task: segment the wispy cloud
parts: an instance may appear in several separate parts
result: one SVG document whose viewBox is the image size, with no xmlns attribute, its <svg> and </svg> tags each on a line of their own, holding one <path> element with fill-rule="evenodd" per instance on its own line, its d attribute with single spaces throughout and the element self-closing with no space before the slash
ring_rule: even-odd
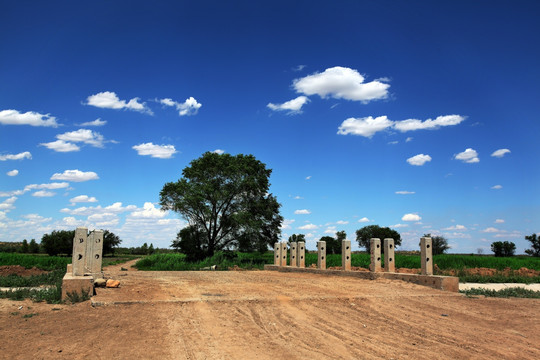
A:
<svg viewBox="0 0 540 360">
<path fill-rule="evenodd" d="M 74 182 L 83 182 L 91 180 L 95 180 L 99 179 L 98 175 L 94 172 L 83 172 L 77 169 L 73 170 L 66 170 L 62 173 L 56 173 L 51 176 L 50 180 L 62 180 Z"/>
<path fill-rule="evenodd" d="M 198 110 L 201 108 L 202 104 L 198 102 L 194 97 L 190 97 L 182 103 L 177 102 L 169 98 L 160 99 L 159 102 L 163 105 L 172 107 L 176 107 L 179 113 L 179 116 L 188 116 L 197 114 Z"/>
<path fill-rule="evenodd" d="M 54 116 L 50 116 L 50 114 L 42 114 L 35 112 L 29 111 L 25 113 L 22 113 L 16 110 L 9 109 L 0 111 L 0 124 L 9 125 L 28 125 L 32 126 L 53 127 L 55 128 L 59 126 Z"/>
<path fill-rule="evenodd" d="M 103 136 L 99 133 L 88 129 L 79 129 L 79 130 L 57 135 L 56 138 L 59 139 L 53 142 L 39 144 L 53 150 L 59 152 L 66 152 L 79 151 L 80 147 L 74 143 L 81 143 L 95 147 L 99 148 L 103 148 L 106 141 Z"/>
<path fill-rule="evenodd" d="M 304 215 L 311 214 L 311 211 L 307 209 L 298 209 L 300 210 L 296 210 L 295 209 L 294 214 L 300 215 Z"/>
<path fill-rule="evenodd" d="M 154 158 L 167 159 L 171 158 L 177 151 L 173 145 L 158 145 L 151 143 L 144 143 L 131 147 L 136 150 L 139 155 L 144 156 L 150 156 Z"/>
<path fill-rule="evenodd" d="M 267 103 L 267 107 L 274 111 L 288 111 L 289 114 L 294 114 L 301 113 L 302 106 L 309 102 L 309 98 L 305 96 L 300 96 L 296 98 L 288 101 L 281 104 Z"/>
<path fill-rule="evenodd" d="M 314 224 L 310 224 L 312 223 L 308 224 L 298 227 L 298 229 L 305 230 L 313 230 L 318 228 L 318 226 Z"/>
<path fill-rule="evenodd" d="M 499 149 L 495 151 L 491 154 L 492 157 L 496 157 L 501 158 L 506 154 L 512 152 L 508 149 Z"/>
<path fill-rule="evenodd" d="M 498 190 L 503 188 L 503 186 L 501 185 L 495 185 L 490 188 L 493 189 Z"/>
<path fill-rule="evenodd" d="M 13 160 L 32 159 L 32 156 L 30 152 L 26 151 L 27 152 L 24 152 L 16 154 L 12 154 L 0 155 L 0 161 Z"/>
<path fill-rule="evenodd" d="M 107 121 L 103 120 L 102 121 L 99 117 L 98 119 L 94 120 L 95 121 L 85 122 L 77 125 L 80 126 L 97 127 L 103 126 L 107 124 Z"/>
<path fill-rule="evenodd" d="M 413 191 L 396 191 L 395 194 L 403 195 L 407 195 L 414 194 L 416 193 Z"/>
<path fill-rule="evenodd" d="M 478 154 L 475 150 L 471 148 L 467 148 L 466 150 L 462 152 L 455 155 L 454 157 L 456 160 L 460 160 L 466 163 L 477 163 L 480 161 L 478 155 Z"/>
</svg>

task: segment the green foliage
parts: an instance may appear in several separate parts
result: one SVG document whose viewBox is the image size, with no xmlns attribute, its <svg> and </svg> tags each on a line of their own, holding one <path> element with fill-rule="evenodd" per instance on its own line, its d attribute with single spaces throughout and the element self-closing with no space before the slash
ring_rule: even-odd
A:
<svg viewBox="0 0 540 360">
<path fill-rule="evenodd" d="M 192 161 L 182 172 L 183 177 L 176 182 L 166 183 L 160 193 L 160 202 L 162 209 L 176 211 L 191 223 L 189 232 L 184 235 L 191 237 L 184 239 L 180 236 L 178 240 L 183 241 L 182 251 L 194 258 L 211 256 L 217 251 L 226 249 L 259 250 L 266 250 L 276 242 L 280 233 L 280 227 L 283 219 L 279 213 L 280 205 L 274 196 L 268 193 L 270 170 L 252 155 L 233 155 L 207 152 L 201 157 Z M 192 236 L 192 232 L 197 232 L 199 236 Z M 188 249 L 187 244 L 192 245 Z"/>
<path fill-rule="evenodd" d="M 510 297 L 525 298 L 540 298 L 540 291 L 536 291 L 522 288 L 518 287 L 512 288 L 507 288 L 499 290 L 493 290 L 477 288 L 466 290 L 462 290 L 459 292 L 469 296 L 482 295 L 488 297 L 501 297 L 506 298 Z"/>
<path fill-rule="evenodd" d="M 61 279 L 60 283 L 53 287 L 47 288 L 40 290 L 19 288 L 15 290 L 0 291 L 0 298 L 5 298 L 13 300 L 23 300 L 28 298 L 36 302 L 40 302 L 45 301 L 48 303 L 57 303 L 61 302 Z"/>
<path fill-rule="evenodd" d="M 51 256 L 45 256 L 25 254 L 7 253 L 0 253 L 0 266 L 5 265 L 20 265 L 26 268 L 30 268 L 34 267 L 45 270 L 51 270 L 60 269 L 65 271 L 67 264 L 71 263 L 71 258 Z"/>
<path fill-rule="evenodd" d="M 47 254 L 51 256 L 55 256 L 59 254 L 72 255 L 73 240 L 75 232 L 74 230 L 70 231 L 62 230 L 59 231 L 55 230 L 48 234 L 44 234 L 41 240 L 41 245 Z"/>
<path fill-rule="evenodd" d="M 540 257 L 540 238 L 537 234 L 533 234 L 528 236 L 525 236 L 525 239 L 531 243 L 531 249 L 527 249 L 526 248 L 525 253 L 531 256 L 538 257 Z"/>
<path fill-rule="evenodd" d="M 38 254 L 40 251 L 40 247 L 35 240 L 36 239 L 31 239 L 31 240 L 28 247 L 28 253 L 33 254 Z"/>
<path fill-rule="evenodd" d="M 0 287 L 36 287 L 42 285 L 52 285 L 56 284 L 60 279 L 60 282 L 65 274 L 65 270 L 58 269 L 44 274 L 29 276 L 18 276 L 16 275 L 0 276 Z"/>
<path fill-rule="evenodd" d="M 73 292 L 67 292 L 66 295 L 68 299 L 71 303 L 77 303 L 86 301 L 90 299 L 90 296 L 82 287 L 80 292 L 75 291 Z"/>
<path fill-rule="evenodd" d="M 108 230 L 104 230 L 103 247 L 103 255 L 108 254 L 112 254 L 110 255 L 114 256 L 115 252 L 119 245 L 122 241 L 118 236 Z"/>
<path fill-rule="evenodd" d="M 381 227 L 377 225 L 369 225 L 357 230 L 356 233 L 356 239 L 360 247 L 364 247 L 368 252 L 370 249 L 370 238 L 379 238 L 382 243 L 385 238 L 394 238 L 394 243 L 396 248 L 401 245 L 401 239 L 400 234 L 396 231 L 387 227 Z M 383 246 L 380 250 L 383 251 Z"/>
<path fill-rule="evenodd" d="M 21 246 L 19 250 L 22 253 L 28 253 L 29 251 L 29 247 L 28 243 L 26 239 L 24 239 Z"/>
<path fill-rule="evenodd" d="M 336 237 L 324 236 L 319 240 L 321 241 L 325 241 L 326 243 L 326 251 L 327 255 L 336 254 L 341 254 L 342 252 L 342 241 L 347 239 L 346 238 L 346 232 L 344 231 L 340 231 L 336 232 Z"/>
<path fill-rule="evenodd" d="M 303 234 L 292 234 L 288 239 L 287 243 L 289 244 L 292 242 L 305 242 L 305 235 Z"/>
<path fill-rule="evenodd" d="M 191 225 L 186 227 L 179 231 L 177 235 L 177 239 L 173 241 L 171 246 L 180 252 L 185 253 L 188 261 L 199 261 L 206 257 L 208 250 L 203 237 L 204 236 L 202 231 L 198 230 L 196 226 Z"/>
<path fill-rule="evenodd" d="M 503 241 L 505 242 L 498 241 L 497 242 L 493 242 L 491 245 L 491 250 L 497 258 L 498 257 L 509 257 L 514 256 L 516 248 L 515 244 L 513 242 Z"/>
<path fill-rule="evenodd" d="M 428 233 L 429 234 L 424 234 L 424 237 L 430 237 L 432 240 L 432 254 L 435 255 L 444 254 L 447 250 L 451 248 L 448 244 L 448 240 L 445 237 L 441 236 L 432 236 Z"/>
</svg>

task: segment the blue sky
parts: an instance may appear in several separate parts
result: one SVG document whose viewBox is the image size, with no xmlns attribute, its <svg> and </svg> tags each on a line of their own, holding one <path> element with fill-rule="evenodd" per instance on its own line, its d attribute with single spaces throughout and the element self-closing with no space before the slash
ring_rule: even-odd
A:
<svg viewBox="0 0 540 360">
<path fill-rule="evenodd" d="M 514 241 L 520 254 L 529 246 L 523 237 L 540 231 L 539 101 L 540 49 L 536 44 L 540 28 L 540 3 L 536 1 L 308 1 L 90 2 L 56 1 L 50 2 L 2 1 L 0 11 L 0 241 L 40 240 L 43 233 L 80 226 L 109 229 L 121 237 L 123 246 L 137 246 L 147 242 L 165 248 L 186 223 L 177 214 L 159 211 L 159 193 L 164 183 L 178 180 L 183 168 L 206 151 L 252 154 L 273 170 L 271 191 L 282 205 L 284 239 L 294 233 L 305 233 L 311 250 L 317 239 L 343 229 L 354 243 L 356 229 L 373 224 L 395 228 L 403 238 L 402 249 L 416 249 L 424 232 L 447 236 L 454 252 L 475 254 L 480 247 L 487 254 L 493 241 Z"/>
</svg>

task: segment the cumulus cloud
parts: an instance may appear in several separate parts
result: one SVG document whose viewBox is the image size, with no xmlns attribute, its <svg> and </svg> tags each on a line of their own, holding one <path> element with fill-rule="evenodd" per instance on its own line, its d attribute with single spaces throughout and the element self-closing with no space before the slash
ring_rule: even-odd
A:
<svg viewBox="0 0 540 360">
<path fill-rule="evenodd" d="M 400 228 L 407 227 L 410 225 L 406 224 L 398 224 L 400 223 L 392 225 L 389 227 L 394 228 Z"/>
<path fill-rule="evenodd" d="M 313 224 L 309 223 L 311 224 L 308 224 L 298 227 L 298 229 L 305 230 L 310 230 L 317 229 L 318 227 L 317 225 Z"/>
<path fill-rule="evenodd" d="M 99 148 L 103 148 L 106 141 L 103 136 L 99 133 L 91 130 L 85 129 L 80 129 L 76 131 L 68 132 L 62 134 L 56 135 L 57 141 L 46 143 L 39 144 L 53 150 L 59 152 L 66 152 L 79 151 L 80 147 L 73 143 L 81 143 L 89 145 L 95 147 Z"/>
<path fill-rule="evenodd" d="M 498 190 L 503 188 L 503 186 L 501 185 L 495 185 L 490 188 L 493 189 Z"/>
<path fill-rule="evenodd" d="M 56 195 L 56 193 L 48 191 L 42 190 L 41 190 L 33 193 L 32 196 L 37 197 L 51 197 Z"/>
<path fill-rule="evenodd" d="M 33 126 L 54 127 L 58 127 L 56 120 L 56 118 L 47 114 L 42 114 L 35 112 L 29 111 L 25 113 L 20 113 L 19 111 L 11 109 L 0 111 L 0 124 L 9 125 L 28 125 Z"/>
<path fill-rule="evenodd" d="M 398 194 L 403 195 L 415 194 L 415 192 L 413 191 L 397 191 L 394 193 Z"/>
<path fill-rule="evenodd" d="M 26 151 L 27 152 L 24 152 L 16 154 L 12 154 L 0 155 L 0 161 L 13 160 L 32 159 L 32 156 L 30 152 Z"/>
<path fill-rule="evenodd" d="M 94 95 L 88 96 L 86 104 L 89 105 L 101 108 L 116 109 L 125 109 L 152 114 L 152 111 L 146 107 L 146 103 L 140 103 L 138 98 L 133 98 L 128 101 L 119 99 L 115 92 L 105 91 L 106 92 L 101 92 Z"/>
<path fill-rule="evenodd" d="M 423 165 L 427 162 L 431 161 L 433 159 L 428 155 L 423 154 L 419 154 L 405 160 L 411 165 L 417 166 L 421 166 Z"/>
<path fill-rule="evenodd" d="M 494 233 L 499 232 L 499 230 L 493 227 L 489 227 L 485 229 L 484 228 L 483 232 L 488 233 Z"/>
<path fill-rule="evenodd" d="M 174 145 L 158 145 L 151 143 L 144 143 L 137 145 L 133 146 L 132 148 L 137 151 L 138 154 L 142 156 L 150 156 L 154 158 L 168 159 L 172 157 L 177 152 Z"/>
<path fill-rule="evenodd" d="M 460 160 L 466 163 L 477 163 L 480 161 L 478 157 L 478 153 L 473 149 L 471 148 L 467 148 L 466 150 L 462 152 L 455 155 L 454 157 L 456 160 Z"/>
<path fill-rule="evenodd" d="M 309 102 L 309 98 L 305 96 L 300 96 L 294 99 L 293 99 L 281 104 L 267 103 L 267 107 L 274 111 L 288 111 L 289 113 L 290 114 L 301 113 L 301 110 L 302 106 Z"/>
<path fill-rule="evenodd" d="M 281 228 L 282 230 L 291 229 L 291 225 L 296 221 L 293 219 L 284 219 L 282 223 Z"/>
<path fill-rule="evenodd" d="M 446 230 L 450 231 L 454 230 L 459 231 L 467 230 L 467 228 L 466 227 L 462 225 L 457 224 L 453 226 L 450 226 L 450 227 L 443 229 Z"/>
<path fill-rule="evenodd" d="M 298 209 L 300 210 L 296 210 L 295 209 L 294 214 L 300 215 L 301 214 L 311 214 L 311 211 L 306 209 Z"/>
<path fill-rule="evenodd" d="M 337 229 L 336 231 L 336 226 L 329 226 L 329 228 L 328 226 L 324 232 L 326 234 L 332 234 L 336 233 Z"/>
<path fill-rule="evenodd" d="M 497 219 L 496 218 L 495 223 L 505 223 L 505 220 L 503 219 Z"/>
<path fill-rule="evenodd" d="M 217 149 L 212 152 L 220 155 L 225 153 L 225 151 L 221 149 Z"/>
<path fill-rule="evenodd" d="M 37 184 L 32 184 L 25 186 L 24 191 L 25 192 L 32 190 L 39 189 L 43 189 L 52 190 L 65 188 L 69 187 L 69 183 L 65 182 L 57 182 L 53 183 Z"/>
<path fill-rule="evenodd" d="M 9 171 L 5 174 L 7 174 L 9 176 L 13 177 L 18 175 L 19 173 L 20 172 L 16 169 Z"/>
<path fill-rule="evenodd" d="M 372 221 L 366 217 L 364 217 L 358 220 L 359 223 L 364 223 Z"/>
<path fill-rule="evenodd" d="M 318 95 L 322 98 L 326 98 L 330 97 L 338 99 L 343 99 L 367 103 L 373 100 L 387 98 L 389 85 L 377 80 L 366 83 L 364 77 L 356 70 L 345 67 L 336 66 L 328 69 L 321 73 L 315 73 L 293 81 L 293 86 L 296 91 L 305 95 Z"/>
<path fill-rule="evenodd" d="M 512 152 L 508 149 L 499 149 L 495 151 L 491 154 L 492 157 L 496 157 L 501 158 L 506 154 Z"/>
<path fill-rule="evenodd" d="M 402 221 L 420 221 L 422 219 L 419 215 L 410 213 L 407 214 L 406 214 L 402 217 Z"/>
<path fill-rule="evenodd" d="M 459 124 L 466 119 L 464 116 L 456 115 L 446 115 L 442 116 L 439 116 L 435 119 L 428 119 L 424 121 L 416 119 L 409 119 L 395 122 L 393 128 L 402 132 L 413 131 L 422 129 L 433 130 L 437 129 L 441 127 L 458 125 Z"/>
<path fill-rule="evenodd" d="M 99 117 L 98 119 L 94 120 L 95 121 L 85 122 L 77 125 L 80 126 L 91 126 L 98 127 L 103 126 L 107 124 L 107 121 L 103 120 L 102 121 Z"/>
<path fill-rule="evenodd" d="M 198 114 L 197 113 L 200 107 L 201 108 L 202 104 L 198 102 L 194 97 L 190 97 L 182 103 L 176 102 L 169 98 L 160 99 L 159 101 L 162 105 L 174 107 L 179 111 L 179 116 L 186 116 Z"/>
<path fill-rule="evenodd" d="M 381 116 L 374 118 L 370 116 L 369 117 L 359 118 L 349 118 L 344 121 L 340 126 L 337 133 L 341 135 L 347 135 L 349 134 L 362 136 L 370 138 L 377 132 L 381 131 L 392 126 L 394 123 L 385 116 Z"/>
<path fill-rule="evenodd" d="M 65 208 L 60 210 L 61 212 L 66 213 L 72 215 L 81 216 L 88 216 L 96 214 L 103 214 L 108 213 L 119 214 L 125 212 L 129 212 L 137 210 L 137 207 L 134 205 L 123 206 L 122 202 L 116 202 L 111 205 L 104 208 L 100 206 L 92 207 L 81 207 L 74 209 Z"/>
<path fill-rule="evenodd" d="M 14 205 L 14 204 L 18 198 L 15 196 L 13 196 L 9 198 L 0 203 L 0 211 L 8 212 L 13 209 L 15 208 Z"/>
<path fill-rule="evenodd" d="M 168 212 L 155 208 L 154 204 L 150 202 L 145 202 L 143 208 L 132 212 L 130 216 L 134 218 L 151 219 L 162 218 L 166 216 Z"/>
<path fill-rule="evenodd" d="M 57 152 L 70 152 L 79 151 L 80 147 L 75 144 L 67 142 L 63 140 L 55 140 L 57 141 L 46 143 L 39 144 Z"/>
<path fill-rule="evenodd" d="M 336 224 L 341 225 L 345 225 L 349 223 L 349 221 L 346 221 L 340 220 L 336 222 Z"/>
<path fill-rule="evenodd" d="M 62 173 L 56 173 L 51 176 L 50 180 L 62 180 L 74 182 L 83 182 L 91 180 L 95 180 L 99 179 L 97 173 L 93 172 L 83 172 L 77 169 L 73 170 L 66 170 Z"/>
<path fill-rule="evenodd" d="M 97 199 L 94 197 L 90 197 L 86 195 L 80 195 L 70 199 L 70 203 L 71 201 L 72 205 L 75 205 L 75 203 L 87 202 L 94 203 L 92 202 L 97 202 Z"/>
</svg>

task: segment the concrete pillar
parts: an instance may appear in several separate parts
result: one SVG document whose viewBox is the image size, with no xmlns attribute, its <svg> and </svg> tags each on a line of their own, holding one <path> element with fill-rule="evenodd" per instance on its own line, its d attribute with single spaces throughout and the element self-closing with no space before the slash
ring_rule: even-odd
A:
<svg viewBox="0 0 540 360">
<path fill-rule="evenodd" d="M 385 272 L 395 272 L 395 252 L 394 239 L 390 238 L 385 238 L 384 241 L 384 268 Z"/>
<path fill-rule="evenodd" d="M 92 239 L 93 245 L 90 252 L 87 251 L 87 261 L 89 261 L 89 268 L 90 272 L 94 275 L 101 273 L 102 269 L 103 246 L 104 234 L 103 230 L 96 230 L 92 232 Z M 87 242 L 90 243 L 90 241 Z"/>
<path fill-rule="evenodd" d="M 72 266 L 73 272 L 72 276 L 83 276 L 85 271 L 86 255 L 87 237 L 87 233 L 88 229 L 84 227 L 79 227 L 75 230 L 75 234 L 73 242 Z"/>
<path fill-rule="evenodd" d="M 297 247 L 297 266 L 301 268 L 305 268 L 305 242 L 298 242 Z"/>
<path fill-rule="evenodd" d="M 381 272 L 381 242 L 379 238 L 373 238 L 371 239 L 370 240 L 370 252 L 371 256 L 370 269 L 371 272 Z"/>
<path fill-rule="evenodd" d="M 286 267 L 287 265 L 287 243 L 285 242 L 281 242 L 280 245 L 280 262 L 279 266 Z"/>
<path fill-rule="evenodd" d="M 280 244 L 279 242 L 275 242 L 274 245 L 274 265 L 279 266 L 280 264 Z"/>
<path fill-rule="evenodd" d="M 318 257 L 317 268 L 320 269 L 326 269 L 326 242 L 324 241 L 318 241 L 317 243 Z"/>
<path fill-rule="evenodd" d="M 350 240 L 342 240 L 342 269 L 345 271 L 350 271 L 351 269 L 351 244 Z"/>
<path fill-rule="evenodd" d="M 295 242 L 291 242 L 290 245 L 290 266 L 295 267 L 297 267 L 297 243 Z"/>
<path fill-rule="evenodd" d="M 432 247 L 432 241 L 431 237 L 422 237 L 420 246 L 421 248 L 421 275 L 433 275 L 433 270 Z"/>
</svg>

